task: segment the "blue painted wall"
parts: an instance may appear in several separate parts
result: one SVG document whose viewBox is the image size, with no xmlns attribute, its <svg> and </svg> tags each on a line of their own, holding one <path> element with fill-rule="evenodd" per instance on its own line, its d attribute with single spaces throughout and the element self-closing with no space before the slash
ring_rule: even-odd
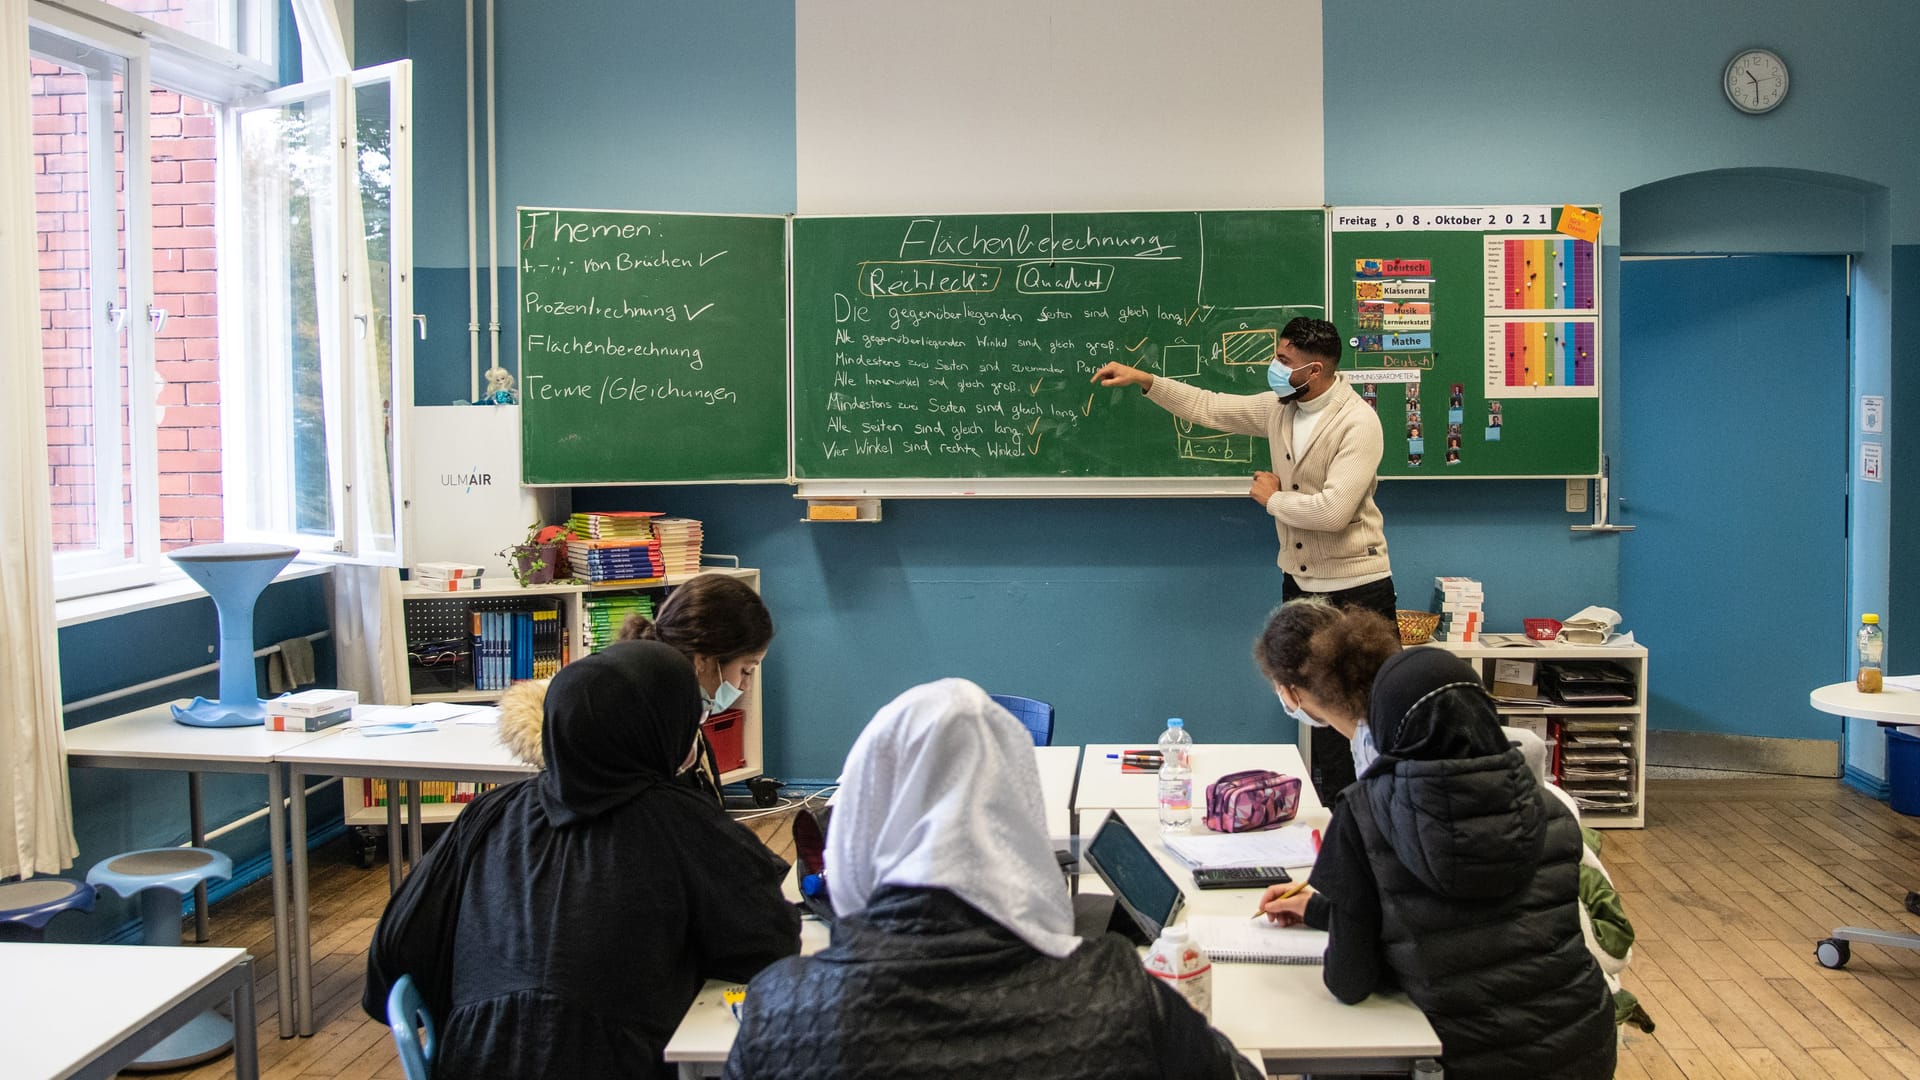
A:
<svg viewBox="0 0 1920 1080">
<path fill-rule="evenodd" d="M 768 665 L 782 691 L 770 705 L 769 765 L 791 776 L 827 775 L 871 708 L 916 677 L 960 671 L 1062 701 L 1061 738 L 1133 737 L 1176 708 L 1210 731 L 1271 722 L 1275 714 L 1245 659 L 1250 629 L 1277 590 L 1269 531 L 1253 506 L 1234 501 L 890 503 L 881 526 L 803 526 L 787 489 L 578 490 L 576 505 L 659 508 L 706 518 L 712 549 L 736 551 L 766 571 L 766 590 L 785 629 Z M 1603 285 L 1617 297 L 1621 193 L 1667 176 L 1752 166 L 1842 174 L 1891 189 L 1887 228 L 1895 241 L 1920 241 L 1913 116 L 1881 107 L 1881 69 L 1920 71 L 1901 46 L 1920 29 L 1920 12 L 1890 0 L 1851 4 L 1841 13 L 1784 0 L 1687 4 L 1625 0 L 1605 10 L 1571 0 L 1485 0 L 1468 14 L 1410 0 L 1324 5 L 1327 199 L 1336 203 L 1594 200 L 1609 207 Z M 501 11 L 501 218 L 508 229 L 515 203 L 776 212 L 793 210 L 793 5 L 592 2 Z M 1468 574 L 1488 581 L 1491 625 L 1618 601 L 1619 539 L 1569 534 L 1558 482 L 1395 482 L 1380 494 L 1403 600 L 1418 605 L 1433 574 Z M 442 402 L 464 394 L 467 373 L 461 10 L 456 0 L 360 0 L 404 8 L 407 53 L 416 59 L 419 293 L 433 330 L 418 354 L 417 401 Z M 1777 46 L 1794 69 L 1790 101 L 1768 118 L 1741 117 L 1720 97 L 1719 72 L 1734 49 L 1758 42 Z M 1106 626 L 1148 645 L 1131 666 L 1082 634 Z M 1606 388 L 1607 450 L 1619 454 L 1618 391 Z M 1898 625 L 1903 595 L 1920 605 L 1920 583 L 1896 584 L 1890 624 Z M 1566 68 L 1569 34 L 1585 42 L 1580 78 Z M 1557 132 L 1553 153 L 1540 151 L 1539 131 Z"/>
<path fill-rule="evenodd" d="M 1893 385 L 1889 424 L 1892 434 L 1892 449 L 1888 472 L 1892 498 L 1891 513 L 1892 552 L 1889 611 L 1886 617 L 1890 669 L 1905 672 L 1920 670 L 1920 561 L 1914 545 L 1920 540 L 1920 483 L 1906 480 L 1907 472 L 1920 467 L 1920 245 L 1896 245 L 1893 249 Z"/>
<path fill-rule="evenodd" d="M 217 614 L 211 599 L 201 598 L 64 628 L 58 633 L 63 701 L 77 701 L 215 662 L 219 637 Z M 125 851 L 178 844 L 190 840 L 187 774 L 173 771 L 78 768 L 69 771 L 78 855 L 66 876 L 82 879 L 94 862 Z M 256 605 L 255 649 L 330 628 L 324 577 L 314 575 L 269 586 Z M 214 829 L 267 806 L 265 777 L 207 773 L 202 780 L 206 827 Z M 138 916 L 138 904 L 104 892 L 91 915 L 66 915 L 49 924 L 49 940 L 85 942 L 109 938 Z M 69 729 L 181 697 L 219 697 L 217 672 L 69 714 L 64 720 Z M 266 827 L 263 819 L 209 842 L 234 860 L 237 875 L 265 875 Z M 336 789 L 327 789 L 309 801 L 314 833 L 323 834 L 341 819 L 341 802 Z M 316 673 L 321 685 L 331 684 L 335 673 L 331 638 L 315 642 Z M 256 661 L 256 675 L 263 693 L 266 689 L 264 661 Z"/>
</svg>

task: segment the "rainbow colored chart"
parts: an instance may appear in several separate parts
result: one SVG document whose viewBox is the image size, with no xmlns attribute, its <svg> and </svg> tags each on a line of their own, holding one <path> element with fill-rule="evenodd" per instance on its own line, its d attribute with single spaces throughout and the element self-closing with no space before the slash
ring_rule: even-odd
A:
<svg viewBox="0 0 1920 1080">
<path fill-rule="evenodd" d="M 1594 247 L 1590 242 L 1561 236 L 1514 237 L 1492 236 L 1485 237 L 1486 308 L 1490 312 L 1596 312 Z"/>
<path fill-rule="evenodd" d="M 1485 386 L 1488 397 L 1562 396 L 1597 396 L 1597 321 L 1592 319 L 1569 320 L 1513 319 L 1487 319 L 1485 370 Z"/>
</svg>

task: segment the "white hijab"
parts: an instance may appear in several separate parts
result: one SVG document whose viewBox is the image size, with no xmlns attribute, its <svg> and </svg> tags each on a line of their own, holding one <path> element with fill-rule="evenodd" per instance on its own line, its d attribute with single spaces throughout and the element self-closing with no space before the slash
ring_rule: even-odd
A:
<svg viewBox="0 0 1920 1080">
<path fill-rule="evenodd" d="M 1067 888 L 1046 836 L 1042 795 L 1030 733 L 974 683 L 961 679 L 946 679 L 912 688 L 881 708 L 850 750 L 831 820 L 826 857 L 835 912 L 844 916 L 864 910 L 879 885 L 946 888 L 1044 954 L 1063 958 L 1078 946 Z"/>
</svg>

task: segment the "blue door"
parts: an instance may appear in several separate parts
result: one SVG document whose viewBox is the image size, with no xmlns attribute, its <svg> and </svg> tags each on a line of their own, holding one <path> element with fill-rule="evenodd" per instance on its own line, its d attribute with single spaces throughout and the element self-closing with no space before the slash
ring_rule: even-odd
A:
<svg viewBox="0 0 1920 1080">
<path fill-rule="evenodd" d="M 1846 678 L 1847 450 L 1850 359 L 1845 259 L 1840 256 L 1768 256 L 1621 262 L 1621 439 L 1612 470 L 1617 519 L 1638 529 L 1621 537 L 1620 597 L 1623 620 L 1649 650 L 1651 729 L 1838 740 L 1839 724 L 1807 704 L 1810 689 Z"/>
</svg>

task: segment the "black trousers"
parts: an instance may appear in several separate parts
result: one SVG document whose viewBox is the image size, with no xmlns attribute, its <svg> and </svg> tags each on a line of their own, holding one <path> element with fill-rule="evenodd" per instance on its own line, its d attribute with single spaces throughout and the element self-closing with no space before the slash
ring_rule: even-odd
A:
<svg viewBox="0 0 1920 1080">
<path fill-rule="evenodd" d="M 1331 726 L 1311 729 L 1311 780 L 1323 804 L 1331 807 L 1335 795 L 1356 779 L 1348 740 Z M 1283 575 L 1282 600 L 1286 601 L 1310 595 L 1317 595 L 1338 606 L 1359 608 L 1380 614 L 1390 622 L 1396 622 L 1396 595 L 1391 577 L 1352 588 L 1328 593 L 1309 593 L 1301 588 L 1291 575 Z"/>
</svg>

